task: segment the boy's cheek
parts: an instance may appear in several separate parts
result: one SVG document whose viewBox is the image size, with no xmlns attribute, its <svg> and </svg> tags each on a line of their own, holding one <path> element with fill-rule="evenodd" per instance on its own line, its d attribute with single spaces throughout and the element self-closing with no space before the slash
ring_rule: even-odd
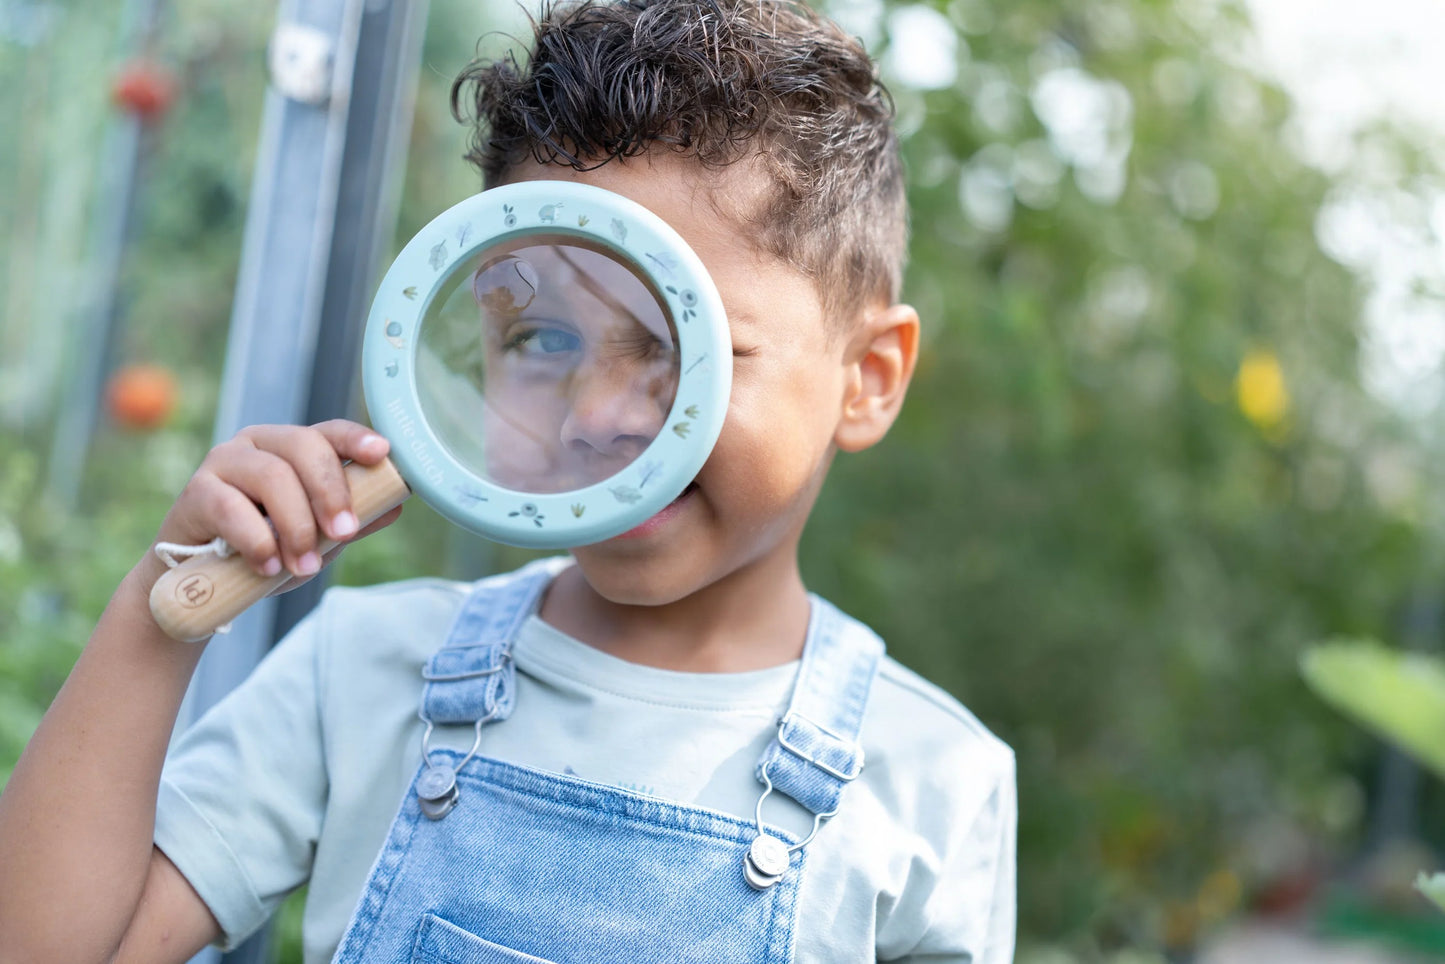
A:
<svg viewBox="0 0 1445 964">
<path fill-rule="evenodd" d="M 802 419 L 767 415 L 761 417 L 730 419 L 731 428 L 726 426 L 699 479 L 713 494 L 719 491 L 737 504 L 760 507 L 791 502 L 797 493 L 806 487 L 824 466 L 829 453 L 830 435 Z"/>
</svg>

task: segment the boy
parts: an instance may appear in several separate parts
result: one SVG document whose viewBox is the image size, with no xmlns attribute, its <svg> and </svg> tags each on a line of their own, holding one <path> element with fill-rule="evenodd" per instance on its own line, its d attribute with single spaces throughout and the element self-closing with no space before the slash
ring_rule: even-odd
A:
<svg viewBox="0 0 1445 964">
<path fill-rule="evenodd" d="M 168 736 L 200 648 L 166 640 L 150 619 L 145 599 L 162 566 L 149 553 L 125 579 L 0 799 L 0 962 L 181 961 L 211 940 L 230 945 L 254 930 L 287 892 L 310 880 L 304 928 L 307 961 L 856 961 L 920 959 L 1002 963 L 1012 958 L 1014 793 L 1011 752 L 946 695 L 881 656 L 877 637 L 805 591 L 796 560 L 799 536 L 836 450 L 858 451 L 882 439 L 901 406 L 917 355 L 918 317 L 896 301 L 905 235 L 901 170 L 887 101 L 861 48 L 808 10 L 765 0 L 661 0 L 561 7 L 540 16 L 531 61 L 469 67 L 452 92 L 480 121 L 472 155 L 490 185 L 525 179 L 580 179 L 634 199 L 670 222 L 702 258 L 726 304 L 736 359 L 727 423 L 707 464 L 680 498 L 633 532 L 471 587 L 428 579 L 369 590 L 337 590 L 230 696 L 181 740 L 162 774 Z M 312 428 L 255 427 L 211 451 L 161 526 L 160 540 L 200 544 L 219 534 L 261 573 L 315 574 L 317 535 L 356 537 L 340 461 L 379 462 L 388 444 L 359 425 L 339 421 Z"/>
</svg>

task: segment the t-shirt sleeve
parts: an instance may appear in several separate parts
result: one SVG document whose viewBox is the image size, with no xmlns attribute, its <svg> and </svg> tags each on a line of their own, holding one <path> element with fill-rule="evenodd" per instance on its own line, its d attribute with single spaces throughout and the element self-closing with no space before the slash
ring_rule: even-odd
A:
<svg viewBox="0 0 1445 964">
<path fill-rule="evenodd" d="M 880 959 L 913 962 L 972 964 L 1011 964 L 1014 954 L 1016 923 L 1016 866 L 1017 798 L 1014 756 L 1005 746 L 997 743 L 992 765 L 977 775 L 989 780 L 981 796 L 974 798 L 966 811 L 940 823 L 952 826 L 919 876 L 928 883 L 905 897 L 884 929 L 892 940 L 880 943 Z M 907 945 L 907 950 L 896 956 L 883 956 L 884 944 Z"/>
<path fill-rule="evenodd" d="M 250 677 L 208 711 L 174 745 L 164 767 L 158 797 L 154 842 L 186 877 L 213 913 L 223 932 L 222 948 L 234 946 L 261 926 L 285 896 L 308 879 L 328 787 L 319 714 L 317 659 L 321 619 L 313 612 L 265 657 Z M 210 645 L 225 646 L 224 636 Z"/>
<path fill-rule="evenodd" d="M 987 909 L 985 923 L 978 936 L 981 946 L 972 959 L 975 964 L 1009 964 L 1013 961 L 1016 932 L 1016 868 L 1017 796 L 1014 758 L 1010 752 L 1001 768 L 997 785 L 959 844 L 958 875 L 945 875 L 943 888 L 933 896 L 940 915 L 963 900 Z"/>
</svg>

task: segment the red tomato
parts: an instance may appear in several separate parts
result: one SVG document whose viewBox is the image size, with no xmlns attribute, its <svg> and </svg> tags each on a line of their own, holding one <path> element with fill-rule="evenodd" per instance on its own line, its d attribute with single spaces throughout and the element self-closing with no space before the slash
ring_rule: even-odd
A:
<svg viewBox="0 0 1445 964">
<path fill-rule="evenodd" d="M 134 113 L 146 121 L 154 121 L 164 114 L 174 100 L 176 92 L 175 80 L 169 72 L 153 62 L 141 58 L 124 66 L 117 76 L 112 87 L 112 99 L 119 106 Z"/>
<path fill-rule="evenodd" d="M 124 367 L 116 371 L 107 382 L 105 396 L 107 409 L 114 422 L 125 428 L 135 430 L 155 429 L 164 423 L 174 409 L 178 399 L 179 392 L 175 376 L 164 366 L 150 364 L 137 364 Z"/>
</svg>

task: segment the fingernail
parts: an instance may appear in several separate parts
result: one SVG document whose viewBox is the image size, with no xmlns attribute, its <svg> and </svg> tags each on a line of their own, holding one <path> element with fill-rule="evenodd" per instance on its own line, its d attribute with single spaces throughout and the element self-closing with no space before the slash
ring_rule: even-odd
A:
<svg viewBox="0 0 1445 964">
<path fill-rule="evenodd" d="M 261 573 L 266 577 L 272 577 L 276 575 L 281 571 L 282 565 L 281 560 L 277 557 L 273 556 L 265 561 L 261 567 Z"/>
<path fill-rule="evenodd" d="M 385 444 L 385 439 L 379 435 L 373 434 L 369 434 L 361 438 L 360 445 L 365 448 L 373 448 L 381 446 Z"/>
<path fill-rule="evenodd" d="M 312 550 L 301 557 L 297 561 L 297 575 L 306 576 L 312 575 L 319 571 L 321 564 L 319 556 Z"/>
<path fill-rule="evenodd" d="M 332 520 L 331 527 L 334 537 L 341 538 L 354 534 L 359 529 L 359 524 L 355 515 L 350 511 L 339 512 Z"/>
</svg>

